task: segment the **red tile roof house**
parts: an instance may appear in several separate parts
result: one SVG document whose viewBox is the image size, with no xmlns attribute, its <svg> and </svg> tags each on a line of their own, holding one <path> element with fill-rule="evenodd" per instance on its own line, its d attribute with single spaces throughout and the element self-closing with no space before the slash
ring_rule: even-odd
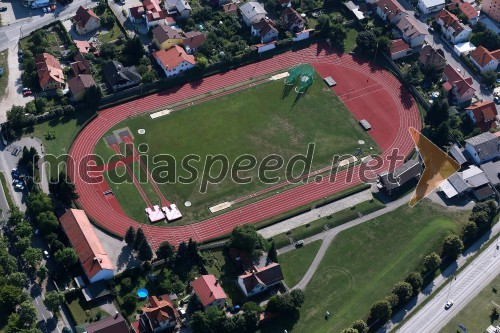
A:
<svg viewBox="0 0 500 333">
<path fill-rule="evenodd" d="M 112 279 L 114 275 L 114 267 L 96 234 L 88 218 L 83 210 L 75 209 L 70 209 L 59 218 L 62 227 L 71 244 L 74 248 L 78 256 L 84 272 L 91 283 L 99 281 Z"/>
<path fill-rule="evenodd" d="M 475 50 L 471 51 L 469 55 L 471 62 L 479 69 L 481 73 L 488 71 L 496 71 L 499 64 L 500 54 L 500 50 L 496 50 L 491 52 L 482 46 L 478 46 Z"/>
<path fill-rule="evenodd" d="M 486 101 L 484 102 L 478 102 L 473 105 L 469 107 L 465 108 L 465 112 L 474 123 L 480 128 L 482 132 L 486 132 L 493 128 L 499 126 L 498 115 L 495 103 L 492 101 Z"/>
<path fill-rule="evenodd" d="M 192 54 L 196 52 L 203 43 L 205 42 L 206 38 L 205 34 L 201 32 L 194 31 L 191 31 L 184 33 L 184 37 L 182 41 L 184 48 L 188 54 Z"/>
<path fill-rule="evenodd" d="M 256 37 L 260 38 L 261 43 L 268 43 L 272 41 L 274 41 L 278 39 L 278 31 L 274 26 L 273 22 L 267 19 L 264 19 L 260 21 L 251 25 L 251 34 Z"/>
<path fill-rule="evenodd" d="M 472 86 L 473 81 L 472 78 L 465 78 L 460 75 L 451 65 L 447 65 L 443 72 L 443 80 L 446 81 L 443 86 L 447 91 L 451 91 L 453 97 L 454 103 L 459 104 L 463 104 L 471 100 L 474 94 L 475 90 Z"/>
<path fill-rule="evenodd" d="M 382 20 L 387 21 L 391 23 L 396 24 L 400 21 L 402 17 L 404 17 L 408 15 L 404 8 L 399 4 L 397 0 L 379 0 L 376 4 L 376 13 Z"/>
<path fill-rule="evenodd" d="M 128 17 L 132 24 L 133 23 L 141 23 L 145 21 L 146 13 L 144 6 L 140 5 L 135 5 L 137 6 L 133 6 L 128 9 L 129 14 Z"/>
<path fill-rule="evenodd" d="M 126 321 L 121 315 L 116 314 L 111 317 L 111 316 L 97 322 L 92 323 L 88 325 L 85 329 L 85 333 L 129 333 L 130 331 Z"/>
<path fill-rule="evenodd" d="M 142 313 L 140 316 L 138 321 L 131 323 L 135 333 L 157 332 L 165 330 L 176 326 L 179 315 L 172 301 L 167 294 L 160 296 L 153 296 L 149 298 L 147 306 L 142 308 Z"/>
<path fill-rule="evenodd" d="M 277 263 L 271 263 L 264 267 L 252 267 L 250 272 L 246 272 L 245 274 L 238 276 L 238 285 L 246 297 L 250 297 L 263 292 L 276 285 L 282 282 L 284 278 L 280 265 Z"/>
<path fill-rule="evenodd" d="M 214 306 L 221 308 L 225 305 L 226 300 L 227 296 L 221 286 L 219 282 L 214 275 L 203 275 L 191 282 L 192 288 L 199 299 L 202 305 L 206 308 Z"/>
<path fill-rule="evenodd" d="M 390 55 L 392 60 L 395 60 L 412 54 L 413 53 L 413 49 L 402 39 L 398 39 L 396 40 L 392 40 L 391 42 Z"/>
<path fill-rule="evenodd" d="M 73 21 L 75 25 L 76 32 L 80 35 L 84 35 L 100 28 L 100 18 L 95 14 L 91 8 L 85 9 L 84 7 L 80 6 L 77 11 L 75 16 L 73 17 Z"/>
<path fill-rule="evenodd" d="M 295 33 L 302 31 L 304 28 L 305 20 L 301 17 L 299 13 L 292 8 L 290 7 L 286 7 L 288 8 L 284 9 L 281 15 L 281 19 L 287 28 L 290 32 Z"/>
<path fill-rule="evenodd" d="M 444 51 L 440 49 L 434 49 L 431 45 L 427 45 L 423 47 L 420 53 L 419 59 L 419 63 L 421 67 L 432 66 L 438 71 L 443 71 L 446 65 L 446 61 Z"/>
<path fill-rule="evenodd" d="M 153 59 L 154 57 L 161 68 L 162 68 L 166 76 L 169 77 L 177 75 L 183 72 L 192 68 L 197 64 L 193 55 L 188 55 L 184 50 L 184 49 L 177 45 L 176 45 L 168 50 L 160 50 L 153 53 Z"/>
<path fill-rule="evenodd" d="M 65 85 L 65 81 L 63 72 L 60 63 L 53 55 L 46 53 L 35 55 L 35 68 L 37 72 L 41 89 L 44 91 L 56 89 L 64 89 Z"/>
<path fill-rule="evenodd" d="M 71 100 L 75 102 L 81 102 L 85 97 L 86 93 L 89 88 L 97 86 L 92 76 L 88 74 L 81 74 L 73 77 L 68 80 L 68 87 L 72 96 L 71 95 Z"/>
<path fill-rule="evenodd" d="M 413 48 L 418 47 L 424 44 L 427 35 L 427 31 L 416 21 L 416 19 L 410 16 L 405 16 L 397 23 L 397 27 L 401 33 L 402 38 L 409 46 Z"/>
<path fill-rule="evenodd" d="M 223 12 L 227 14 L 234 15 L 238 13 L 238 8 L 236 4 L 231 2 L 231 3 L 226 4 L 222 6 Z"/>
<path fill-rule="evenodd" d="M 450 40 L 453 44 L 457 44 L 468 41 L 470 37 L 472 31 L 470 27 L 466 25 L 462 24 L 456 16 L 445 9 L 437 14 L 435 18 L 436 22 L 440 25 L 442 32 L 448 40 Z"/>
<path fill-rule="evenodd" d="M 461 2 L 459 6 L 460 11 L 467 17 L 471 25 L 475 25 L 477 23 L 479 16 L 479 12 L 468 2 Z"/>
</svg>

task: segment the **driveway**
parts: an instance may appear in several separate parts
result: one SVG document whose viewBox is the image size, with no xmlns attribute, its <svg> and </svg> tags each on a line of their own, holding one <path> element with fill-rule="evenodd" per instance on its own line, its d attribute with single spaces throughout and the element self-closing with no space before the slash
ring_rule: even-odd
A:
<svg viewBox="0 0 500 333">
<path fill-rule="evenodd" d="M 22 75 L 21 65 L 18 61 L 18 57 L 17 55 L 18 49 L 16 44 L 14 47 L 9 48 L 8 53 L 8 68 L 9 66 L 8 79 L 7 90 L 4 98 L 0 100 L 0 123 L 6 122 L 7 118 L 7 112 L 13 105 L 17 105 L 24 106 L 35 97 L 31 96 L 24 97 L 22 94 L 22 90 L 21 73 Z"/>
</svg>

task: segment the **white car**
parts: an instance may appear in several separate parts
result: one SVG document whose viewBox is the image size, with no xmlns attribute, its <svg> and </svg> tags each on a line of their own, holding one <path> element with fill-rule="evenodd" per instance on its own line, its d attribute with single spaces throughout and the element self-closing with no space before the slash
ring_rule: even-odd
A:
<svg viewBox="0 0 500 333">
<path fill-rule="evenodd" d="M 457 73 L 461 73 L 461 69 L 459 68 L 455 69 L 459 72 Z"/>
<path fill-rule="evenodd" d="M 449 300 L 445 305 L 445 309 L 448 310 L 446 309 L 452 308 L 450 307 L 454 304 L 453 300 Z"/>
<path fill-rule="evenodd" d="M 51 258 L 50 257 L 50 253 L 49 255 L 48 251 L 44 250 L 43 253 L 44 257 L 47 259 Z"/>
</svg>

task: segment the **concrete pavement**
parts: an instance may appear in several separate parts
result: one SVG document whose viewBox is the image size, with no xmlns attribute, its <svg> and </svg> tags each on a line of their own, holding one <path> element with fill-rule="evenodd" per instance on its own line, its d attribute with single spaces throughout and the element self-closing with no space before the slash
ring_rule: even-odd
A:
<svg viewBox="0 0 500 333">
<path fill-rule="evenodd" d="M 469 252 L 458 260 L 457 265 L 447 270 L 435 280 L 432 290 L 436 288 L 447 280 L 451 279 L 450 283 L 434 296 L 432 300 L 429 302 L 404 324 L 397 332 L 437 332 L 449 322 L 454 317 L 484 288 L 497 276 L 500 271 L 500 255 L 498 240 L 489 245 L 474 261 L 455 277 L 452 273 L 459 267 L 461 267 L 474 252 Z M 491 233 L 486 237 L 487 239 L 496 238 L 500 230 L 500 225 L 497 223 L 493 228 Z M 426 289 L 419 295 L 417 305 L 429 295 L 430 291 Z M 443 308 L 448 300 L 454 300 L 453 306 L 447 310 Z"/>
</svg>

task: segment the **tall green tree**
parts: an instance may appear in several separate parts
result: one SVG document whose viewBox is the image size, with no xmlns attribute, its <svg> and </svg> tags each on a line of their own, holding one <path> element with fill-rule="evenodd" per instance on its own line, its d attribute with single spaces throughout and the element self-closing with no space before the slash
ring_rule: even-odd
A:
<svg viewBox="0 0 500 333">
<path fill-rule="evenodd" d="M 48 274 L 48 269 L 43 265 L 37 269 L 36 275 L 39 280 L 39 283 L 41 283 L 47 278 Z"/>
<path fill-rule="evenodd" d="M 254 257 L 258 256 L 259 250 L 264 249 L 266 244 L 266 240 L 259 234 L 254 226 L 250 224 L 244 224 L 233 229 L 229 242 L 230 246 L 244 251 Z"/>
<path fill-rule="evenodd" d="M 450 259 L 455 260 L 460 255 L 464 248 L 464 246 L 462 240 L 456 235 L 449 235 L 444 239 L 443 244 L 443 255 L 447 255 Z"/>
<path fill-rule="evenodd" d="M 437 253 L 433 252 L 425 257 L 424 256 L 423 264 L 424 266 L 427 271 L 432 271 L 438 268 L 441 264 L 441 259 L 439 255 Z"/>
<path fill-rule="evenodd" d="M 44 303 L 48 310 L 54 313 L 58 311 L 60 307 L 64 302 L 65 298 L 64 293 L 56 291 L 48 291 L 45 296 Z"/>
<path fill-rule="evenodd" d="M 376 301 L 372 306 L 370 310 L 369 321 L 369 323 L 373 323 L 378 320 L 380 322 L 378 323 L 383 323 L 387 322 L 390 318 L 392 314 L 392 310 L 390 305 L 388 301 L 384 300 L 379 300 L 381 301 Z"/>
<path fill-rule="evenodd" d="M 131 226 L 127 229 L 124 239 L 125 241 L 128 246 L 133 246 L 135 241 L 136 235 L 135 229 Z"/>
<path fill-rule="evenodd" d="M 27 266 L 31 267 L 32 268 L 36 268 L 42 260 L 42 253 L 40 249 L 31 247 L 26 250 L 22 256 L 22 258 Z"/>
<path fill-rule="evenodd" d="M 153 253 L 151 248 L 148 242 L 146 240 L 142 242 L 139 248 L 139 259 L 142 261 L 150 261 L 153 257 Z"/>
<path fill-rule="evenodd" d="M 25 327 L 31 327 L 37 320 L 37 311 L 33 303 L 34 302 L 32 302 L 28 300 L 21 303 L 18 308 L 17 313 L 19 316 L 20 321 L 23 325 Z"/>
<path fill-rule="evenodd" d="M 423 285 L 423 279 L 421 274 L 417 272 L 410 272 L 404 281 L 410 284 L 412 288 L 412 292 L 415 296 L 421 289 Z"/>
<path fill-rule="evenodd" d="M 277 251 L 274 240 L 271 244 L 271 246 L 268 252 L 268 259 L 272 261 L 277 263 L 278 261 L 278 255 Z"/>
<path fill-rule="evenodd" d="M 392 293 L 398 296 L 400 306 L 401 305 L 407 303 L 411 298 L 413 294 L 413 289 L 412 287 L 409 283 L 405 282 L 399 282 L 394 285 L 394 286 L 392 290 Z"/>
<path fill-rule="evenodd" d="M 156 252 L 156 255 L 159 260 L 164 260 L 166 265 L 174 256 L 175 252 L 174 248 L 169 242 L 165 241 L 159 245 L 159 246 Z"/>
<path fill-rule="evenodd" d="M 359 333 L 365 333 L 368 331 L 368 327 L 365 321 L 363 320 L 358 320 L 354 322 L 351 327 L 355 329 Z"/>
<path fill-rule="evenodd" d="M 138 228 L 134 242 L 133 248 L 137 251 L 142 243 L 142 242 L 146 240 L 146 238 L 142 228 Z"/>
<path fill-rule="evenodd" d="M 67 270 L 73 266 L 78 262 L 78 256 L 74 248 L 70 248 L 68 247 L 61 250 L 56 251 L 54 255 L 55 260 L 56 262 Z"/>
</svg>

